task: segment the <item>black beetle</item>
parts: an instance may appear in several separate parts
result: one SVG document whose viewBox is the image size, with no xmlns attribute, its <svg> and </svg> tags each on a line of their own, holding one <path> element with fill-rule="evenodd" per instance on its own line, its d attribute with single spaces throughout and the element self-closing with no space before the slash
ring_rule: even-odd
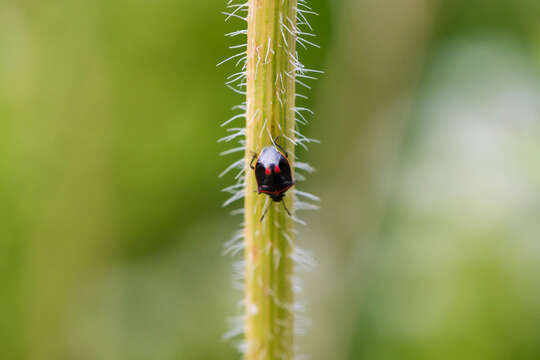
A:
<svg viewBox="0 0 540 360">
<path fill-rule="evenodd" d="M 250 166 L 255 172 L 258 194 L 263 193 L 268 195 L 275 202 L 281 202 L 284 196 L 286 191 L 296 183 L 293 178 L 287 153 L 282 147 L 275 143 L 274 146 L 265 146 L 258 155 L 255 153 L 251 161 Z M 288 214 L 291 215 L 284 202 L 282 203 Z M 261 222 L 269 209 L 267 208 L 261 218 Z M 255 160 L 255 166 L 252 165 Z M 279 147 L 278 151 L 275 146 Z"/>
</svg>

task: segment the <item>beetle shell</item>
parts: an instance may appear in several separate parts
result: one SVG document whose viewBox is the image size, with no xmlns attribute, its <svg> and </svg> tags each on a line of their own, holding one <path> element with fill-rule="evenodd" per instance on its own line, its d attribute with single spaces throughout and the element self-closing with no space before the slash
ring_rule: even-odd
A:
<svg viewBox="0 0 540 360">
<path fill-rule="evenodd" d="M 285 155 L 273 146 L 267 146 L 261 150 L 256 162 L 255 169 L 255 175 L 257 183 L 258 192 L 266 194 L 270 196 L 272 200 L 277 202 L 281 201 L 286 191 L 294 185 L 295 183 L 293 179 L 289 162 Z"/>
</svg>

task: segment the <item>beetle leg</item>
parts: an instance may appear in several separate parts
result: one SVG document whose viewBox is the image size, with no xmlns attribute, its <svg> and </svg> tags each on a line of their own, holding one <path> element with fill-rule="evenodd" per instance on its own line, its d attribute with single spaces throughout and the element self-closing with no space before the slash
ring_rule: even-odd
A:
<svg viewBox="0 0 540 360">
<path fill-rule="evenodd" d="M 255 153 L 254 153 L 250 163 L 250 167 L 251 169 L 255 169 L 254 165 L 253 167 L 253 162 L 256 158 L 257 154 Z"/>
<path fill-rule="evenodd" d="M 283 206 L 285 210 L 289 216 L 292 216 L 290 212 L 286 206 L 284 201 L 282 201 Z"/>
<path fill-rule="evenodd" d="M 260 219 L 260 222 L 262 222 L 267 213 L 269 209 L 272 204 L 271 201 L 270 203 L 264 211 L 264 212 Z"/>
</svg>

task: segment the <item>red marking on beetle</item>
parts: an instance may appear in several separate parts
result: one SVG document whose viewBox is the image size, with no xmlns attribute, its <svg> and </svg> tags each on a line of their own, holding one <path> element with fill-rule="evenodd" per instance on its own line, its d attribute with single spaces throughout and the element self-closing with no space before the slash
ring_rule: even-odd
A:
<svg viewBox="0 0 540 360">
<path fill-rule="evenodd" d="M 278 165 L 277 164 L 274 168 L 274 172 L 276 173 L 280 173 L 280 169 Z"/>
<path fill-rule="evenodd" d="M 286 191 L 292 187 L 294 185 L 290 185 L 285 187 L 282 189 L 278 190 L 271 192 L 273 191 L 263 190 L 259 190 L 259 193 L 269 194 L 274 195 L 278 195 Z"/>
<path fill-rule="evenodd" d="M 269 167 L 265 168 L 265 173 L 266 175 L 270 175 L 271 173 L 271 171 Z"/>
</svg>

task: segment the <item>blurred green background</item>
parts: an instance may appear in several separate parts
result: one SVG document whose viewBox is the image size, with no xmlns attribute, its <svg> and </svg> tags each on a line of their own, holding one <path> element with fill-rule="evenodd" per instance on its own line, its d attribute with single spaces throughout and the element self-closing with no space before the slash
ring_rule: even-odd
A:
<svg viewBox="0 0 540 360">
<path fill-rule="evenodd" d="M 299 53 L 306 65 L 326 72 L 313 86 L 307 105 L 317 112 L 305 132 L 322 143 L 299 155 L 318 169 L 301 188 L 322 196 L 321 210 L 303 215 L 309 225 L 300 229 L 298 243 L 314 252 L 318 265 L 314 271 L 303 275 L 310 330 L 298 342 L 302 353 L 310 354 L 314 360 L 371 359 L 540 359 L 540 1 L 464 0 L 444 1 L 310 0 L 320 16 L 311 18 L 321 48 Z M 232 287 L 232 258 L 222 256 L 222 246 L 240 222 L 219 206 L 227 197 L 219 191 L 233 181 L 216 177 L 234 159 L 217 155 L 228 148 L 215 141 L 226 133 L 218 125 L 234 114 L 229 108 L 243 100 L 222 85 L 233 70 L 231 63 L 216 69 L 216 63 L 234 53 L 226 47 L 240 43 L 222 35 L 245 25 L 237 21 L 223 22 L 226 1 L 2 0 L 0 8 L 0 359 L 44 360 L 237 359 L 236 351 L 220 337 L 227 331 L 227 318 L 237 313 L 240 293 Z"/>
</svg>

